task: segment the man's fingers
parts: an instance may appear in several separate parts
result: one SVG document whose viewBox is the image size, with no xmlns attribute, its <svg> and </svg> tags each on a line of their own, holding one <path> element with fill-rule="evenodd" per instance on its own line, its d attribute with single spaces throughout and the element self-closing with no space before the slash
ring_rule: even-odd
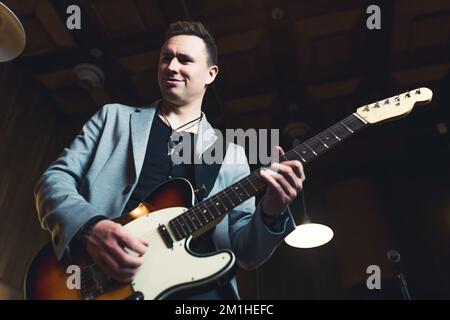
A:
<svg viewBox="0 0 450 320">
<path fill-rule="evenodd" d="M 279 162 L 280 157 L 284 155 L 285 153 L 283 149 L 279 146 L 275 146 L 272 150 L 273 150 L 271 158 L 272 162 L 277 163 Z"/>
<path fill-rule="evenodd" d="M 281 156 L 285 154 L 285 153 L 281 146 L 276 146 L 275 148 L 279 155 Z"/>
<path fill-rule="evenodd" d="M 293 168 L 288 165 L 280 164 L 280 168 L 279 172 L 289 183 L 291 187 L 297 189 L 298 191 L 301 187 L 301 183 L 299 177 L 297 177 L 295 172 L 294 172 Z"/>
<path fill-rule="evenodd" d="M 291 167 L 297 177 L 302 180 L 302 183 L 306 179 L 303 166 L 301 162 L 297 160 L 293 160 L 291 161 L 287 161 L 283 163 Z"/>
<path fill-rule="evenodd" d="M 282 188 L 284 192 L 284 195 L 291 198 L 295 198 L 297 195 L 297 191 L 295 183 L 293 180 L 292 176 L 288 175 L 286 176 L 282 174 L 278 174 L 274 176 L 274 177 L 278 183 Z"/>
<path fill-rule="evenodd" d="M 143 258 L 141 257 L 135 257 L 126 252 L 124 248 L 120 245 L 117 243 L 113 243 L 115 244 L 108 244 L 106 249 L 109 254 L 113 257 L 119 266 L 121 268 L 125 268 L 136 269 L 141 266 L 143 262 Z"/>
<path fill-rule="evenodd" d="M 147 240 L 139 239 L 140 242 L 146 247 L 148 247 L 149 246 L 149 242 Z"/>
<path fill-rule="evenodd" d="M 298 167 L 298 163 L 295 161 L 289 161 L 278 164 L 280 163 L 275 164 L 274 162 L 269 169 L 281 175 L 286 179 L 287 179 L 292 187 L 299 191 L 302 189 L 302 183 L 301 179 L 302 173 L 300 167 Z"/>
<path fill-rule="evenodd" d="M 281 193 L 283 192 L 283 188 L 282 188 L 274 177 L 275 174 L 277 174 L 269 171 L 271 170 L 262 169 L 260 175 L 265 182 L 279 193 Z"/>
<path fill-rule="evenodd" d="M 282 201 L 285 201 L 285 197 L 288 196 L 292 196 L 296 194 L 296 190 L 290 186 L 290 184 L 284 179 L 282 175 L 279 174 L 274 172 L 262 170 L 263 172 L 261 175 L 264 180 L 277 192 Z"/>
<path fill-rule="evenodd" d="M 136 252 L 137 253 L 141 256 L 145 254 L 146 250 L 147 250 L 148 244 L 146 245 L 137 239 L 127 234 L 125 231 L 121 230 L 117 235 L 120 242 L 121 242 L 121 246 L 124 246 L 131 250 Z"/>
</svg>

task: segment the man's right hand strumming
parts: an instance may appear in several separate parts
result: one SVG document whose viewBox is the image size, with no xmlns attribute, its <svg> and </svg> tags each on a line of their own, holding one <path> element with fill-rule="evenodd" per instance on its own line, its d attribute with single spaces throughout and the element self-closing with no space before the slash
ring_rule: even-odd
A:
<svg viewBox="0 0 450 320">
<path fill-rule="evenodd" d="M 86 248 L 88 253 L 97 265 L 108 275 L 114 279 L 123 282 L 131 282 L 134 278 L 136 274 L 143 262 L 143 256 L 148 248 L 148 242 L 138 239 L 128 233 L 124 230 L 123 226 L 110 220 L 103 220 L 95 224 L 88 238 Z M 139 256 L 130 255 L 125 249 L 125 247 L 137 253 Z"/>
</svg>

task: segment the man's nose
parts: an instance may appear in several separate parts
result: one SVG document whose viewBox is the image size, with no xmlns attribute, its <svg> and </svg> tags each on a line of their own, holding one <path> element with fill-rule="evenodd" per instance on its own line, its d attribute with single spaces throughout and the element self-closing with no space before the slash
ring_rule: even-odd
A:
<svg viewBox="0 0 450 320">
<path fill-rule="evenodd" d="M 178 71 L 179 65 L 178 59 L 174 58 L 172 59 L 171 60 L 168 65 L 168 69 L 171 71 Z"/>
</svg>

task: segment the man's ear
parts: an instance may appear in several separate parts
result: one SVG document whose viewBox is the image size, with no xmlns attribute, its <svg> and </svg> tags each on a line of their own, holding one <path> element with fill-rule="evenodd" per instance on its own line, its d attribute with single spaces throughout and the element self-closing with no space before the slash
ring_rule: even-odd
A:
<svg viewBox="0 0 450 320">
<path fill-rule="evenodd" d="M 208 77 L 206 83 L 206 85 L 208 85 L 212 83 L 215 79 L 219 71 L 219 69 L 217 65 L 214 65 L 210 67 L 208 71 Z"/>
</svg>

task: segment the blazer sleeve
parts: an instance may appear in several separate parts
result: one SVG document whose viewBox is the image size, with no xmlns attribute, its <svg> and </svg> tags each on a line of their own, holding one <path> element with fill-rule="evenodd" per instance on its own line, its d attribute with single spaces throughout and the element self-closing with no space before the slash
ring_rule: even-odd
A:
<svg viewBox="0 0 450 320">
<path fill-rule="evenodd" d="M 296 227 L 292 216 L 289 207 L 282 213 L 277 224 L 280 227 L 273 229 L 266 226 L 261 217 L 262 203 L 262 199 L 255 208 L 255 197 L 252 197 L 233 209 L 229 214 L 229 230 L 232 249 L 236 256 L 239 266 L 246 270 L 252 270 L 257 268 L 269 259 L 277 247 L 290 232 Z M 238 145 L 238 159 L 232 183 L 234 183 L 250 174 L 250 170 L 244 149 Z"/>
<path fill-rule="evenodd" d="M 70 241 L 83 224 L 96 215 L 102 214 L 79 193 L 80 183 L 88 168 L 93 156 L 106 120 L 108 105 L 105 105 L 85 123 L 81 130 L 69 147 L 65 148 L 58 158 L 48 168 L 42 175 L 35 186 L 34 193 L 38 217 L 42 227 L 50 232 L 56 255 L 59 260 L 62 257 Z"/>
</svg>

